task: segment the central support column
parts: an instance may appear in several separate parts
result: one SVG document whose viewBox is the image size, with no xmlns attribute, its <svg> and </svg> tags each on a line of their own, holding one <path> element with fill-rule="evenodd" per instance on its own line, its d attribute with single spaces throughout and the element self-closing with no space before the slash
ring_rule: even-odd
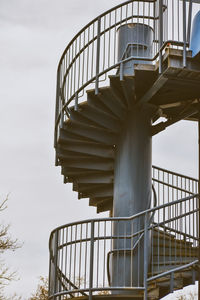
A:
<svg viewBox="0 0 200 300">
<path fill-rule="evenodd" d="M 114 194 L 113 213 L 114 217 L 128 217 L 136 214 L 149 208 L 151 203 L 152 185 L 152 146 L 151 127 L 152 107 L 149 105 L 144 105 L 133 109 L 129 112 L 117 144 L 116 151 L 114 182 Z M 131 221 L 114 222 L 113 237 L 119 237 L 114 239 L 113 246 L 112 273 L 112 287 L 132 287 L 143 286 L 144 238 L 141 239 L 133 252 L 134 245 L 138 240 L 139 235 L 135 237 L 124 238 L 124 236 L 130 236 L 139 230 L 144 228 L 144 216 Z M 121 292 L 117 291 L 118 295 Z"/>
</svg>

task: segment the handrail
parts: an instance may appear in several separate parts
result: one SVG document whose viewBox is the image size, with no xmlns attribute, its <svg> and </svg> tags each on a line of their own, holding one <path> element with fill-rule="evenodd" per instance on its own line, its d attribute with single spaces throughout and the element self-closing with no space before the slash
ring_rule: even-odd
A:
<svg viewBox="0 0 200 300">
<path fill-rule="evenodd" d="M 133 216 L 127 217 L 114 217 L 102 218 L 98 218 L 86 219 L 81 221 L 73 222 L 60 226 L 56 227 L 51 233 L 50 236 L 50 240 L 52 235 L 52 234 L 59 230 L 64 228 L 67 226 L 73 226 L 75 225 L 89 223 L 93 221 L 95 222 L 110 221 L 125 221 L 132 220 L 145 215 L 147 213 L 151 213 L 157 210 L 168 207 L 172 205 L 178 204 L 185 201 L 195 198 L 199 197 L 199 194 L 194 194 L 192 195 L 187 197 L 181 198 L 183 199 L 176 200 L 172 202 L 163 204 L 156 207 L 150 208 L 138 213 Z"/>
<path fill-rule="evenodd" d="M 190 176 L 184 175 L 180 173 L 168 170 L 168 169 L 163 168 L 153 165 L 152 164 L 152 168 L 154 168 L 160 171 L 166 172 L 173 175 L 178 176 L 192 180 L 198 182 L 198 179 L 195 178 Z"/>
<path fill-rule="evenodd" d="M 122 7 L 123 6 L 133 2 L 133 0 L 129 0 L 124 2 L 120 4 L 119 4 L 104 12 L 95 18 L 82 28 L 74 37 L 67 46 L 64 51 L 59 62 L 58 69 L 62 61 L 64 56 L 69 48 L 76 39 L 76 38 L 80 36 L 80 34 L 92 24 L 97 21 L 98 21 L 99 18 L 101 18 L 107 14 L 108 14 L 113 11 L 117 9 Z M 156 2 L 156 0 L 145 0 L 147 2 Z M 145 1 L 143 0 L 137 0 L 135 1 L 143 2 Z"/>
<path fill-rule="evenodd" d="M 176 27 L 185 27 L 187 22 L 189 29 L 191 26 L 191 14 L 194 7 L 186 5 L 184 13 L 178 9 L 182 0 L 168 0 L 168 7 L 163 5 L 164 9 L 158 10 L 159 4 L 158 0 L 129 0 L 119 4 L 96 17 L 85 26 L 78 32 L 67 46 L 64 51 L 59 62 L 57 72 L 57 88 L 56 105 L 55 128 L 55 148 L 57 145 L 58 129 L 69 116 L 68 111 L 68 106 L 73 100 L 78 108 L 78 100 L 85 92 L 85 88 L 92 84 L 98 94 L 99 83 L 105 74 L 105 81 L 109 74 L 113 73 L 114 69 L 119 67 L 122 63 L 132 60 L 155 61 L 159 59 L 159 64 L 162 64 L 161 57 L 164 49 L 169 42 L 172 47 L 176 47 L 184 50 L 184 65 L 186 62 L 186 50 L 189 46 L 184 34 L 181 31 L 177 33 Z M 153 54 L 149 59 L 137 56 L 133 56 L 129 59 L 117 58 L 117 27 L 128 23 L 138 23 L 145 24 L 152 27 L 154 31 L 153 48 Z M 170 18 L 171 18 L 174 25 L 173 33 L 171 28 L 167 28 Z M 158 33 L 161 32 L 159 25 L 163 30 L 162 43 Z M 172 13 L 172 1 L 174 6 L 177 6 Z M 161 72 L 161 66 L 159 68 Z"/>
<path fill-rule="evenodd" d="M 171 274 L 172 273 L 174 273 L 188 268 L 198 263 L 199 261 L 200 260 L 196 260 L 188 264 L 186 264 L 182 266 L 171 269 L 170 270 L 157 275 L 151 277 L 147 279 L 147 283 L 148 282 L 158 279 L 162 277 L 164 277 Z"/>
<path fill-rule="evenodd" d="M 51 234 L 49 243 L 52 272 L 49 274 L 61 282 L 57 284 L 58 288 L 49 293 L 55 297 L 62 295 L 70 295 L 87 293 L 91 293 L 101 291 L 124 290 L 134 290 L 134 286 L 121 287 L 112 283 L 110 287 L 104 284 L 102 287 L 94 284 L 92 279 L 88 288 L 88 277 L 89 273 L 84 273 L 91 266 L 90 274 L 94 274 L 94 280 L 98 282 L 99 251 L 102 251 L 103 267 L 101 271 L 106 276 L 105 270 L 107 267 L 107 278 L 109 285 L 111 282 L 111 277 L 109 273 L 110 255 L 114 253 L 113 260 L 115 261 L 121 257 L 121 263 L 127 257 L 134 257 L 135 250 L 142 255 L 144 250 L 144 259 L 147 262 L 149 256 L 145 249 L 151 235 L 150 232 L 157 234 L 152 234 L 152 244 L 162 238 L 163 247 L 165 247 L 165 238 L 169 243 L 167 247 L 171 247 L 170 245 L 174 244 L 173 254 L 166 254 L 166 259 L 172 264 L 169 271 L 162 271 L 159 264 L 158 270 L 154 271 L 154 264 L 151 265 L 151 277 L 144 276 L 144 285 L 143 289 L 147 289 L 148 282 L 160 277 L 172 274 L 193 265 L 197 263 L 197 259 L 196 252 L 198 239 L 196 236 L 196 229 L 190 229 L 190 221 L 193 223 L 199 210 L 197 202 L 191 199 L 198 199 L 199 194 L 194 194 L 168 203 L 161 204 L 130 217 L 118 218 L 105 218 L 91 219 L 78 222 L 74 222 L 57 228 Z M 181 266 L 175 267 L 173 265 L 176 260 L 176 251 L 180 248 L 179 243 L 182 243 L 185 253 L 184 260 L 180 256 Z M 83 270 L 84 284 L 75 285 L 75 280 L 80 272 L 80 268 L 87 268 Z M 116 224 L 123 226 L 120 235 L 113 234 L 112 227 Z M 157 220 L 157 223 L 153 223 L 149 216 L 154 214 L 156 218 L 158 214 L 165 215 L 166 212 L 167 216 Z M 142 221 L 142 227 L 133 231 L 132 225 Z M 181 226 L 181 222 L 184 224 L 189 221 L 189 226 L 187 231 Z M 144 274 L 147 274 L 148 263 L 144 264 Z M 106 233 L 106 224 L 110 224 L 109 231 Z M 106 250 L 107 244 L 110 244 L 110 250 Z M 102 226 L 99 224 L 104 224 L 100 234 L 99 230 Z M 67 259 L 68 261 L 68 271 L 66 272 Z M 143 238 L 145 247 L 141 250 L 143 243 Z M 180 226 L 173 226 L 174 222 Z M 89 258 L 87 253 L 90 247 Z M 168 230 L 174 234 L 169 235 Z M 124 228 L 130 228 L 124 232 Z M 136 218 L 138 218 L 138 222 L 135 223 Z M 83 263 L 81 257 L 83 252 Z M 56 270 L 57 277 L 54 276 Z M 106 252 L 107 254 L 107 264 L 106 261 Z M 160 247 L 159 241 L 157 247 Z M 87 264 L 87 256 L 89 260 Z M 181 207 L 185 208 L 182 211 Z M 157 263 L 156 257 L 155 262 Z"/>
<path fill-rule="evenodd" d="M 199 211 L 199 208 L 192 211 L 184 212 L 174 217 L 168 218 L 161 222 L 153 224 L 150 223 L 142 229 L 136 232 L 132 235 L 120 236 L 120 238 L 129 239 L 133 239 L 133 236 L 140 235 L 132 248 L 113 249 L 107 253 L 107 269 L 108 283 L 111 283 L 109 271 L 109 265 L 110 255 L 117 251 L 117 255 L 121 254 L 124 258 L 124 255 L 128 255 L 132 256 L 134 252 L 143 238 L 147 239 L 147 233 L 144 237 L 145 231 L 149 232 L 153 230 L 157 227 L 162 227 L 165 229 L 169 229 L 164 224 L 180 220 L 187 216 L 193 215 Z M 165 208 L 172 207 L 184 202 L 188 201 L 199 196 L 200 195 L 196 194 L 168 203 L 146 210 L 131 217 L 125 218 L 102 218 L 70 223 L 65 227 L 72 227 L 77 228 L 77 225 L 84 224 L 84 223 L 88 224 L 92 222 L 93 224 L 106 221 L 129 221 L 133 220 L 142 216 L 146 216 L 145 219 L 148 220 L 148 215 L 156 211 L 160 211 Z M 91 288 L 82 288 L 75 285 L 70 278 L 68 278 L 56 264 L 58 280 L 60 276 L 74 289 L 70 290 L 67 286 L 63 285 L 64 291 L 62 291 L 57 295 L 65 295 L 70 294 L 72 297 L 74 293 L 80 293 L 83 295 L 88 295 L 84 292 L 103 290 L 118 290 L 117 286 L 111 287 L 107 287 L 103 286 L 102 288 L 91 286 Z M 187 268 L 197 263 L 199 260 L 195 259 L 196 260 L 189 263 L 186 263 L 178 267 L 172 268 L 168 271 L 162 272 L 158 274 L 154 275 L 147 279 L 147 284 L 151 281 L 159 278 Z M 193 241 L 198 240 L 196 237 L 186 233 L 174 230 L 179 236 L 183 235 L 186 237 L 192 238 Z M 56 228 L 56 236 L 60 236 L 62 242 L 64 232 L 59 234 L 59 230 L 64 230 L 63 226 Z M 99 236 L 95 237 L 93 236 L 93 242 L 92 241 L 92 237 L 88 238 L 88 242 L 93 243 L 98 243 Z M 52 251 L 50 252 L 50 259 L 53 265 L 54 263 L 54 257 Z M 59 251 L 66 251 L 61 249 L 64 245 L 66 247 L 68 246 L 63 244 L 61 248 L 58 244 L 56 247 Z M 76 240 L 75 247 L 76 250 L 76 244 L 84 242 L 81 237 L 80 241 Z M 116 236 L 109 236 L 111 242 Z M 123 288 L 119 287 L 119 289 L 134 289 L 131 287 Z M 51 242 L 52 238 L 50 238 L 50 243 L 49 245 L 51 250 Z M 68 244 L 71 250 L 72 245 Z M 158 234 L 162 234 L 161 230 Z M 64 282 L 60 282 L 61 286 Z M 162 232 L 165 234 L 165 231 Z M 55 229 L 53 232 L 55 233 Z M 56 294 L 53 295 L 56 296 Z"/>
</svg>

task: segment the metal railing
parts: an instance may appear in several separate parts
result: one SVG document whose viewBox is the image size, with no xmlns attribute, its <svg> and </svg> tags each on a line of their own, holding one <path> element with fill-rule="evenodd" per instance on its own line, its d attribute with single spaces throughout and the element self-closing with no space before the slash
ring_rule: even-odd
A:
<svg viewBox="0 0 200 300">
<path fill-rule="evenodd" d="M 128 218 L 112 218 L 94 219 L 68 224 L 55 229 L 51 234 L 49 245 L 50 253 L 49 299 L 66 299 L 86 295 L 91 299 L 92 295 L 126 292 L 132 293 L 144 292 L 144 299 L 147 299 L 147 289 L 150 282 L 162 276 L 171 276 L 171 285 L 173 289 L 173 273 L 192 267 L 198 260 L 198 211 L 197 180 L 153 166 L 153 172 L 153 181 L 158 199 L 158 206 L 150 209 Z M 113 272 L 117 272 L 123 261 L 124 270 L 120 269 L 121 274 L 120 282 L 115 282 L 112 276 Z M 120 234 L 116 235 L 113 229 L 120 226 Z M 136 230 L 135 223 L 143 225 L 142 229 Z M 124 276 L 129 278 L 128 284 Z M 150 221 L 152 214 L 155 218 Z M 144 260 L 139 259 L 144 256 Z M 133 272 L 137 269 L 138 273 Z"/>
<path fill-rule="evenodd" d="M 173 47 L 183 49 L 183 67 L 186 66 L 186 53 L 189 43 L 192 17 L 200 4 L 195 3 L 191 0 L 151 0 L 141 1 L 129 0 L 111 9 L 97 17 L 83 28 L 73 39 L 66 48 L 59 62 L 57 73 L 57 89 L 56 102 L 55 125 L 55 147 L 57 144 L 57 140 L 59 127 L 63 125 L 63 123 L 69 116 L 69 109 L 72 105 L 77 109 L 85 94 L 85 90 L 93 87 L 98 94 L 99 85 L 107 85 L 107 80 L 109 75 L 116 74 L 116 70 L 123 68 L 123 64 L 128 60 L 140 60 L 154 62 L 159 59 L 159 68 L 162 73 L 162 55 L 165 48 L 169 44 Z M 138 54 L 130 54 L 130 57 L 119 58 L 117 53 L 118 33 L 118 28 L 123 25 L 128 23 L 144 24 L 150 26 L 153 30 L 153 46 L 152 57 L 148 58 L 138 56 L 141 51 L 137 51 Z M 140 44 L 137 49 L 141 48 Z"/>
</svg>

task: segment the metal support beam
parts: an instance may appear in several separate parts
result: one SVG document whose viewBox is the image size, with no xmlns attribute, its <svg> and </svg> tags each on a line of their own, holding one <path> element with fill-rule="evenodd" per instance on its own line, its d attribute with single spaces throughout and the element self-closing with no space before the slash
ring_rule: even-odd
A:
<svg viewBox="0 0 200 300">
<path fill-rule="evenodd" d="M 200 106 L 199 106 L 198 123 L 198 167 L 199 175 L 198 190 L 198 194 L 200 191 Z M 199 264 L 198 262 L 199 269 L 200 271 L 200 210 L 199 211 L 198 222 L 198 226 L 199 242 L 198 252 Z M 198 283 L 198 299 L 200 300 L 200 276 L 199 274 Z M 198 207 L 200 209 L 200 198 L 199 196 Z"/>
<path fill-rule="evenodd" d="M 139 103 L 141 104 L 149 102 L 152 97 L 163 87 L 166 82 L 167 82 L 168 78 L 163 75 L 160 75 L 159 77 L 151 87 L 144 95 L 140 100 L 139 98 Z"/>
<path fill-rule="evenodd" d="M 151 124 L 152 106 L 147 104 L 145 105 L 132 108 L 127 116 L 126 120 L 118 141 L 117 145 L 114 176 L 114 199 L 113 203 L 114 217 L 128 217 L 145 210 L 150 207 L 152 190 L 151 175 L 151 159 L 152 152 Z M 143 249 L 144 245 L 144 240 L 142 239 L 139 246 L 134 251 L 134 256 L 127 252 L 125 256 L 113 255 L 112 282 L 112 287 L 134 287 L 143 286 L 144 276 L 143 272 L 144 268 L 144 253 Z M 133 220 L 132 222 L 122 222 L 114 225 L 114 236 L 130 235 L 139 230 L 144 228 L 145 221 L 143 216 L 143 218 Z M 129 240 L 125 241 L 122 239 L 113 243 L 114 250 L 121 249 L 131 248 L 131 242 L 134 244 L 138 241 L 136 237 L 133 241 Z M 149 264 L 146 258 L 145 265 Z M 134 292 L 127 291 L 126 293 L 129 294 Z"/>
</svg>

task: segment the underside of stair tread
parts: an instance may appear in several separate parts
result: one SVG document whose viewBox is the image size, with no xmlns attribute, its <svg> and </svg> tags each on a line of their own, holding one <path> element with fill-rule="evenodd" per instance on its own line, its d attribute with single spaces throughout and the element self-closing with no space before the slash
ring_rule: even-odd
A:
<svg viewBox="0 0 200 300">
<path fill-rule="evenodd" d="M 109 76 L 110 81 L 110 85 L 114 92 L 115 91 L 123 100 L 123 102 L 124 106 L 130 108 L 130 106 L 134 104 L 135 100 L 135 77 L 133 76 L 123 76 L 123 78 L 121 81 L 119 76 L 115 76 L 111 75 L 113 76 Z"/>
<path fill-rule="evenodd" d="M 61 152 L 70 151 L 74 153 L 90 155 L 90 156 L 99 157 L 110 158 L 114 158 L 114 147 L 112 146 L 107 145 L 103 145 L 99 143 L 94 142 L 82 141 L 75 140 L 68 143 L 61 145 L 59 144 L 57 147 L 57 153 Z"/>
<path fill-rule="evenodd" d="M 79 191 L 80 184 L 103 184 L 102 189 L 106 188 L 106 184 L 113 183 L 114 177 L 105 173 L 98 174 L 98 172 L 114 172 L 114 161 L 118 137 L 130 106 L 140 102 L 153 104 L 159 113 L 156 117 L 163 116 L 172 119 L 176 117 L 181 113 L 190 109 L 194 109 L 197 105 L 195 98 L 200 92 L 200 72 L 195 70 L 194 63 L 189 57 L 188 60 L 189 67 L 183 70 L 182 67 L 181 55 L 173 49 L 166 49 L 163 60 L 163 73 L 159 74 L 157 65 L 147 64 L 134 64 L 134 76 L 120 76 L 119 72 L 115 75 L 109 76 L 110 86 L 99 87 L 97 95 L 94 89 L 86 91 L 86 97 L 85 101 L 69 108 L 69 118 L 59 130 L 57 153 L 58 165 L 61 165 L 65 181 L 74 183 L 80 197 L 86 197 L 95 199 L 102 197 L 102 192 L 97 189 L 95 194 L 90 195 Z M 104 195 L 104 201 L 100 202 L 90 201 L 90 205 L 96 206 L 98 211 L 105 211 L 112 208 L 113 198 L 113 189 L 110 188 L 109 193 Z M 165 240 L 159 239 L 162 233 L 158 233 L 158 242 L 160 246 L 167 246 L 167 240 L 172 241 L 175 237 L 165 234 Z M 195 109 L 193 114 L 185 119 L 193 120 L 195 116 Z M 176 241 L 176 246 L 185 242 L 183 241 Z M 91 177 L 87 171 L 95 171 Z M 177 64 L 176 69 L 173 66 L 175 60 Z M 85 176 L 81 176 L 85 170 Z M 109 199 L 108 203 L 106 205 L 106 199 Z M 93 156 L 97 159 L 93 161 Z"/>
<path fill-rule="evenodd" d="M 68 120 L 64 125 L 64 129 L 67 135 L 67 133 L 69 133 L 77 135 L 87 139 L 88 140 L 98 142 L 100 142 L 107 145 L 112 145 L 116 144 L 117 140 L 117 136 L 112 131 L 105 129 L 101 128 L 98 126 L 87 125 L 76 121 Z"/>
<path fill-rule="evenodd" d="M 78 111 L 74 111 L 74 106 L 70 111 L 70 119 L 74 121 L 76 121 L 80 123 L 89 125 L 93 126 L 107 129 L 116 133 L 118 133 L 119 132 L 121 128 L 121 124 L 118 119 L 111 114 L 110 114 L 98 108 L 93 107 L 87 104 L 87 102 L 83 102 L 85 103 L 80 103 L 78 107 Z"/>
<path fill-rule="evenodd" d="M 125 119 L 127 112 L 127 108 L 125 108 L 124 104 L 122 99 L 118 97 L 118 95 L 109 87 L 103 87 L 99 89 L 99 93 L 96 96 L 94 91 L 92 91 L 88 92 L 88 98 L 87 100 L 89 105 L 93 106 L 105 111 L 106 112 L 119 120 L 123 121 Z"/>
<path fill-rule="evenodd" d="M 90 174 L 84 174 L 81 176 L 76 176 L 73 181 L 77 183 L 78 184 L 106 184 L 113 183 L 114 179 L 113 172 L 107 171 L 109 172 L 104 171 L 106 172 L 93 172 Z"/>
</svg>

